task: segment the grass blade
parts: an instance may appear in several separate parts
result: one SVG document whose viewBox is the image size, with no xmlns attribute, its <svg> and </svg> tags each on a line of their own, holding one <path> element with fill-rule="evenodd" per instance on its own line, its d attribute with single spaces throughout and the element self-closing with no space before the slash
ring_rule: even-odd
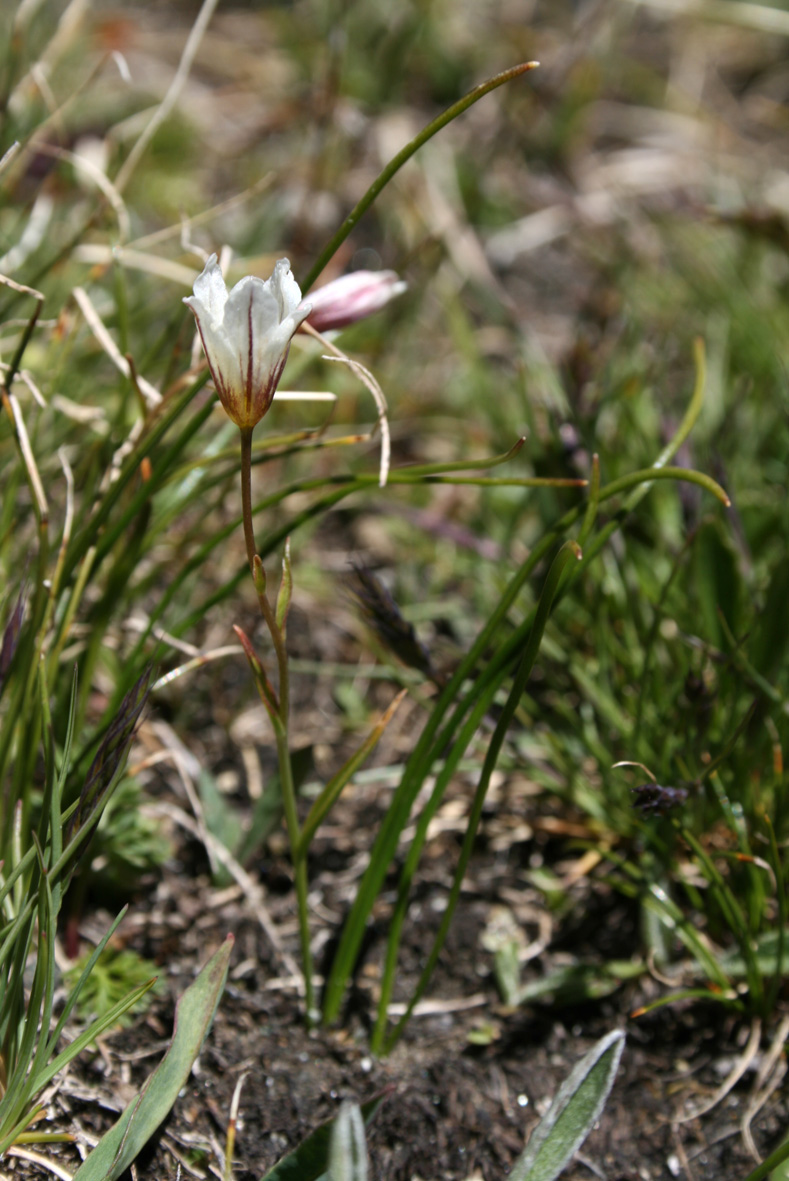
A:
<svg viewBox="0 0 789 1181">
<path fill-rule="evenodd" d="M 294 856 L 301 856 L 305 854 L 317 829 L 326 817 L 349 781 L 375 747 L 407 692 L 405 688 L 397 695 L 380 720 L 358 749 L 325 786 L 313 804 L 305 820 L 298 843 L 294 851 Z"/>
<path fill-rule="evenodd" d="M 496 75 L 473 89 L 429 124 L 399 152 L 389 162 L 348 216 L 321 253 L 301 285 L 302 295 L 306 294 L 357 223 L 383 189 L 397 172 L 415 153 L 426 142 L 486 94 L 505 83 L 537 67 L 540 63 L 533 61 L 517 65 Z"/>
<path fill-rule="evenodd" d="M 441 952 L 460 894 L 463 879 L 468 865 L 491 778 L 507 732 L 520 702 L 539 650 L 545 628 L 569 561 L 581 559 L 581 551 L 576 542 L 570 540 L 562 547 L 548 571 L 524 652 L 507 701 L 503 709 L 490 742 L 471 809 L 467 827 L 447 906 L 432 948 L 413 995 L 386 1045 L 387 1053 L 393 1048 L 404 1029 L 416 1004 L 423 994 Z"/>
</svg>

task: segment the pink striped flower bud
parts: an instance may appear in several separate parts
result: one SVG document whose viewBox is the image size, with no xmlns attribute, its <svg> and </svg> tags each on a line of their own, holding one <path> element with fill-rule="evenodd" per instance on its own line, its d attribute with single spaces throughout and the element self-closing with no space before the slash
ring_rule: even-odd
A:
<svg viewBox="0 0 789 1181">
<path fill-rule="evenodd" d="M 364 270 L 359 270 L 340 277 L 311 292 L 308 298 L 312 308 L 307 317 L 308 323 L 319 332 L 342 328 L 377 311 L 407 289 L 407 283 L 399 278 L 395 272 L 390 270 L 377 272 Z"/>
</svg>

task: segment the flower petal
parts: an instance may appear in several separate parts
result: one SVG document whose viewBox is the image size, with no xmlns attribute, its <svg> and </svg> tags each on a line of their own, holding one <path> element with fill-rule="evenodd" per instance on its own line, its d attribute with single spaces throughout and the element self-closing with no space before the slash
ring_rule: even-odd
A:
<svg viewBox="0 0 789 1181">
<path fill-rule="evenodd" d="M 301 292 L 297 282 L 290 269 L 290 261 L 284 257 L 277 262 L 269 282 L 278 300 L 280 311 L 280 320 L 283 321 L 295 311 L 301 300 Z"/>
<path fill-rule="evenodd" d="M 207 261 L 203 270 L 194 282 L 194 297 L 190 297 L 184 301 L 196 311 L 205 311 L 216 323 L 221 323 L 226 302 L 228 298 L 228 292 L 216 254 L 212 254 Z M 199 309 L 194 307 L 195 303 L 201 304 Z"/>
</svg>

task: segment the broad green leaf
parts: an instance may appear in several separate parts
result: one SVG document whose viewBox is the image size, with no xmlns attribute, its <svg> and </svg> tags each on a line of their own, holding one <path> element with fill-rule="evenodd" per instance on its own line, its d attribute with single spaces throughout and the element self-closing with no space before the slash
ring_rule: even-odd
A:
<svg viewBox="0 0 789 1181">
<path fill-rule="evenodd" d="M 261 1181 L 319 1181 L 327 1175 L 332 1147 L 333 1129 L 337 1121 L 333 1120 L 320 1125 L 295 1149 L 284 1157 L 263 1177 Z M 386 1096 L 386 1092 L 360 1106 L 365 1125 L 369 1125 Z"/>
<path fill-rule="evenodd" d="M 328 1175 L 331 1181 L 368 1181 L 367 1154 L 364 1121 L 358 1104 L 345 1101 L 342 1105 L 333 1127 L 330 1142 Z"/>
<path fill-rule="evenodd" d="M 510 1175 L 510 1181 L 555 1181 L 593 1128 L 602 1111 L 614 1081 L 625 1043 L 625 1034 L 620 1031 L 613 1031 L 598 1042 L 574 1068 L 561 1086 L 550 1108 L 533 1133 L 526 1149 L 516 1162 Z"/>
<path fill-rule="evenodd" d="M 543 977 L 520 987 L 515 1004 L 524 1004 L 537 1000 L 548 999 L 558 1006 L 605 997 L 617 990 L 626 979 L 631 979 L 643 973 L 647 969 L 643 961 L 612 961 L 599 964 L 575 963 L 557 968 Z M 499 968 L 497 963 L 497 980 Z"/>
<path fill-rule="evenodd" d="M 162 1061 L 147 1081 L 139 1097 L 129 1105 L 115 1125 L 107 1132 L 74 1175 L 73 1181 L 113 1181 L 130 1165 L 167 1114 L 187 1079 L 209 1029 L 224 987 L 234 940 L 230 935 L 184 994 L 177 1005 L 173 1040 Z"/>
<path fill-rule="evenodd" d="M 243 825 L 240 811 L 219 789 L 215 779 L 206 769 L 202 769 L 196 782 L 207 830 L 214 837 L 226 848 L 236 855 L 240 843 L 243 837 Z M 232 876 L 222 863 L 212 866 L 215 885 L 222 887 L 229 885 L 233 881 Z"/>
</svg>

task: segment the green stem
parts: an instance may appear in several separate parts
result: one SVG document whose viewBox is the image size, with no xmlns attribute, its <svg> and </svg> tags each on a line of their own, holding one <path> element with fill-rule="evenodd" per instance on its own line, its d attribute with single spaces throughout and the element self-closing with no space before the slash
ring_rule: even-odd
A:
<svg viewBox="0 0 789 1181">
<path fill-rule="evenodd" d="M 256 549 L 254 534 L 253 517 L 251 496 L 252 428 L 242 428 L 240 432 L 241 436 L 241 481 L 242 503 L 242 517 L 247 556 L 250 570 L 254 578 Z"/>
<path fill-rule="evenodd" d="M 282 705 L 285 700 L 281 693 L 280 698 L 280 716 L 274 722 L 280 777 L 282 800 L 288 832 L 294 871 L 297 900 L 302 966 L 304 976 L 306 1017 L 308 1025 L 314 1025 L 320 1018 L 315 1006 L 308 906 L 308 886 L 306 849 L 300 839 L 300 830 L 286 723 L 281 720 Z"/>
<path fill-rule="evenodd" d="M 300 840 L 301 836 L 289 745 L 288 730 L 289 708 L 289 670 L 284 631 L 278 624 L 267 595 L 255 543 L 251 491 L 252 441 L 252 428 L 241 429 L 241 470 L 242 516 L 248 562 L 256 589 L 261 612 L 271 637 L 277 659 L 279 678 L 278 711 L 272 717 L 276 741 L 282 798 L 294 870 L 305 994 L 307 1024 L 312 1024 L 316 1021 L 308 906 L 308 885 L 306 852 Z"/>
<path fill-rule="evenodd" d="M 778 1165 L 789 1159 L 789 1140 L 787 1140 L 774 1152 L 746 1177 L 744 1181 L 765 1181 L 772 1172 L 776 1169 Z"/>
<path fill-rule="evenodd" d="M 256 566 L 257 553 L 254 535 L 253 514 L 251 493 L 252 439 L 252 428 L 241 429 L 241 469 L 242 517 L 248 562 L 255 584 L 262 615 L 269 631 L 275 650 L 279 674 L 280 719 L 287 731 L 289 709 L 289 680 L 288 661 L 283 632 L 278 625 L 264 588 L 259 583 Z"/>
</svg>

